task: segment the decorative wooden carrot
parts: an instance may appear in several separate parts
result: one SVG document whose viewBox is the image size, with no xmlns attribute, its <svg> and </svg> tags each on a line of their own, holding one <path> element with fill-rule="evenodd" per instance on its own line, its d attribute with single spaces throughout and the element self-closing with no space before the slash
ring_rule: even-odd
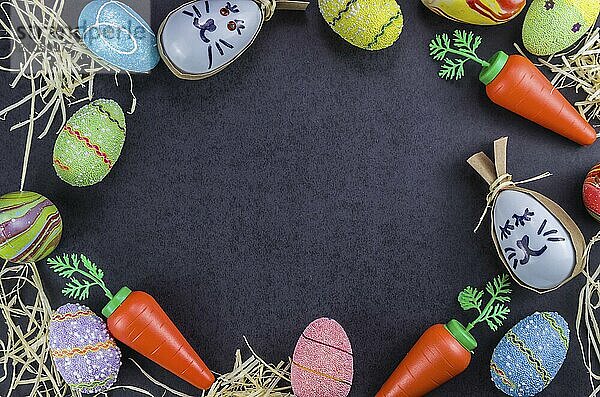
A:
<svg viewBox="0 0 600 397">
<path fill-rule="evenodd" d="M 113 295 L 103 282 L 104 272 L 85 256 L 74 254 L 48 259 L 48 263 L 53 271 L 70 280 L 62 291 L 66 297 L 84 300 L 89 297 L 90 287 L 99 286 L 110 300 L 101 312 L 107 317 L 107 323 L 110 333 L 118 340 L 196 387 L 204 390 L 209 389 L 215 380 L 214 376 L 160 306 L 151 296 L 144 292 L 137 291 L 133 292 L 125 286 Z M 76 275 L 83 276 L 83 279 L 73 277 Z"/>
<path fill-rule="evenodd" d="M 472 351 L 478 346 L 470 331 L 476 324 L 485 322 L 493 332 L 500 327 L 510 311 L 506 305 L 510 300 L 510 284 L 508 276 L 504 274 L 487 283 L 486 290 L 491 297 L 487 304 L 482 309 L 482 300 L 484 292 L 470 286 L 465 288 L 458 296 L 458 300 L 463 310 L 476 309 L 479 316 L 465 327 L 458 320 L 452 320 L 445 325 L 439 324 L 430 327 L 415 344 L 377 394 L 376 397 L 418 397 L 426 394 L 463 372 L 470 363 Z"/>
<path fill-rule="evenodd" d="M 464 64 L 470 60 L 479 63 L 483 68 L 479 76 L 481 82 L 485 84 L 488 97 L 495 103 L 567 138 L 581 145 L 589 145 L 595 142 L 597 135 L 595 130 L 536 67 L 531 61 L 520 55 L 509 55 L 499 50 L 488 62 L 477 56 L 476 51 L 482 42 L 480 37 L 470 32 L 455 30 L 452 39 L 446 34 L 438 35 L 429 43 L 430 55 L 436 60 L 444 62 L 439 73 L 440 78 L 458 80 L 464 76 Z M 458 58 L 449 58 L 450 54 L 458 56 Z"/>
</svg>

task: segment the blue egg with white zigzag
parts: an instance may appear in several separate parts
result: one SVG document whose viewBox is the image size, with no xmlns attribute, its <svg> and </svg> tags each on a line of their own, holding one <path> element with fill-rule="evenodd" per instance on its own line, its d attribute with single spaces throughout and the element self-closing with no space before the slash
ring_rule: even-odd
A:
<svg viewBox="0 0 600 397">
<path fill-rule="evenodd" d="M 562 316 L 554 312 L 536 312 L 522 320 L 509 330 L 494 349 L 491 360 L 491 377 L 497 388 L 509 396 L 520 397 L 534 396 L 547 387 L 559 371 L 566 357 L 570 338 L 569 326 Z"/>
<path fill-rule="evenodd" d="M 132 72 L 150 72 L 158 63 L 160 58 L 157 45 L 156 36 L 146 21 L 135 11 L 127 5 L 117 0 L 94 0 L 85 6 L 79 17 L 79 32 L 85 44 L 96 56 L 121 69 Z"/>
</svg>

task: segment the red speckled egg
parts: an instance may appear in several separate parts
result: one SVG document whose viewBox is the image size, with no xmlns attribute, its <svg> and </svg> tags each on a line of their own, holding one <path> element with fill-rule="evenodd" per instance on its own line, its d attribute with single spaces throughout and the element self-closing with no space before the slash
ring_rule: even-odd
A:
<svg viewBox="0 0 600 397">
<path fill-rule="evenodd" d="M 588 211 L 596 220 L 600 221 L 600 164 L 596 164 L 590 171 L 587 175 L 583 187 L 583 199 L 585 207 Z"/>
<path fill-rule="evenodd" d="M 309 324 L 298 341 L 293 356 L 293 361 L 291 371 L 291 382 L 294 393 L 297 397 L 347 397 L 352 386 L 353 374 L 353 358 L 351 345 L 346 333 L 339 323 L 334 320 L 326 318 L 320 318 Z"/>
</svg>

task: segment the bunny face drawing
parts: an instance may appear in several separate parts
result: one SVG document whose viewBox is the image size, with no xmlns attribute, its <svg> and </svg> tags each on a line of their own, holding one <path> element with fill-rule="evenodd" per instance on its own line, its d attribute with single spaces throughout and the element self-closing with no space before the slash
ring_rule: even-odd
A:
<svg viewBox="0 0 600 397">
<path fill-rule="evenodd" d="M 251 0 L 219 1 L 204 0 L 189 3 L 175 10 L 168 16 L 160 30 L 160 44 L 163 57 L 171 69 L 191 78 L 199 78 L 220 71 L 240 56 L 243 51 L 248 48 L 255 38 L 263 23 L 263 14 L 256 2 Z"/>
<path fill-rule="evenodd" d="M 557 286 L 570 277 L 576 264 L 576 254 L 570 235 L 562 224 L 548 209 L 532 196 L 522 191 L 510 190 L 504 190 L 499 195 L 495 203 L 493 213 L 493 221 L 494 231 L 499 250 L 513 274 L 524 283 L 538 289 L 550 289 Z"/>
</svg>

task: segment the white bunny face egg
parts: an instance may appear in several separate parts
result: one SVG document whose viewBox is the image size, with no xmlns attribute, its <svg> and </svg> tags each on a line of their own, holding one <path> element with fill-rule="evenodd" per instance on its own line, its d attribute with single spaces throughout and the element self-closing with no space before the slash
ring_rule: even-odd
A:
<svg viewBox="0 0 600 397">
<path fill-rule="evenodd" d="M 523 283 L 535 288 L 543 290 L 553 288 L 559 285 L 571 276 L 577 261 L 576 252 L 570 235 L 561 222 L 540 202 L 531 195 L 521 191 L 513 190 L 504 190 L 499 195 L 495 203 L 493 214 L 493 228 L 500 253 L 504 258 L 511 272 Z"/>
<path fill-rule="evenodd" d="M 164 21 L 159 32 L 159 45 L 161 55 L 173 73 L 182 78 L 189 79 L 199 79 L 211 76 L 225 68 L 240 56 L 253 42 L 262 26 L 264 17 L 262 12 L 257 3 L 251 0 L 223 1 L 214 1 L 206 0 L 188 3 L 174 10 Z"/>
</svg>

